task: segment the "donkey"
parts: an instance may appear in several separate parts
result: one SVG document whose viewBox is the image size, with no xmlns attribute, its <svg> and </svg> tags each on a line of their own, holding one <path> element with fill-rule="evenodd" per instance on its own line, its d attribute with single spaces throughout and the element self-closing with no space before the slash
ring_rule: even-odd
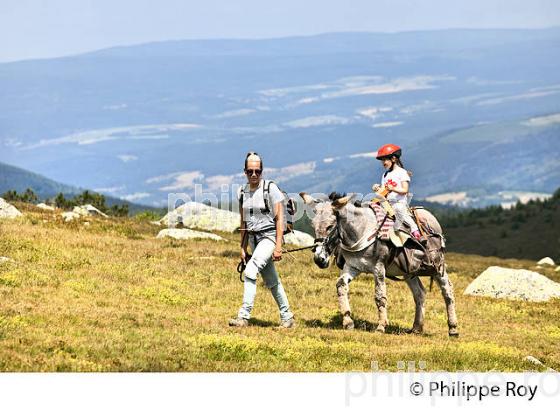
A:
<svg viewBox="0 0 560 410">
<path fill-rule="evenodd" d="M 440 288 L 446 305 L 449 336 L 458 336 L 453 287 L 446 271 L 442 246 L 435 254 L 431 251 L 432 263 L 426 266 L 425 248 L 420 245 L 407 255 L 403 252 L 398 252 L 395 246 L 389 241 L 382 241 L 378 237 L 381 227 L 371 209 L 353 204 L 350 196 L 331 195 L 330 200 L 319 201 L 303 191 L 300 195 L 306 204 L 312 207 L 315 214 L 312 223 L 315 231 L 316 245 L 314 252 L 314 261 L 321 269 L 328 267 L 331 254 L 335 252 L 337 264 L 341 271 L 336 286 L 340 311 L 343 317 L 343 329 L 354 329 L 348 294 L 350 282 L 362 272 L 373 273 L 375 280 L 375 300 L 378 311 L 378 324 L 376 331 L 384 333 L 388 324 L 387 313 L 387 300 L 385 278 L 388 267 L 394 262 L 404 274 L 404 278 L 412 293 L 415 304 L 415 319 L 410 333 L 423 333 L 426 291 L 418 276 L 432 276 Z M 442 230 L 436 218 L 426 210 L 419 209 L 419 218 L 426 220 L 436 236 L 442 237 Z"/>
</svg>

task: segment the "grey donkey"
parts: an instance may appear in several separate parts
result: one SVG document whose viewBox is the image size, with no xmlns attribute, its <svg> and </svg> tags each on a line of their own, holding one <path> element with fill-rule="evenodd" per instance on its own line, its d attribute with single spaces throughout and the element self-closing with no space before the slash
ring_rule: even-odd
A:
<svg viewBox="0 0 560 410">
<path fill-rule="evenodd" d="M 458 336 L 453 287 L 446 272 L 443 249 L 440 245 L 435 252 L 429 251 L 432 263 L 426 266 L 425 249 L 419 245 L 408 256 L 403 252 L 399 253 L 392 243 L 378 239 L 380 227 L 372 210 L 367 206 L 357 206 L 351 202 L 351 196 L 335 197 L 330 200 L 319 200 L 303 192 L 299 194 L 306 204 L 311 207 L 315 215 L 312 220 L 317 243 L 314 252 L 314 261 L 321 268 L 328 267 L 331 253 L 335 253 L 341 273 L 336 285 L 340 311 L 343 317 L 343 328 L 348 329 L 354 328 L 348 294 L 350 282 L 362 272 L 373 273 L 375 280 L 375 300 L 378 311 L 378 324 L 376 331 L 384 333 L 388 324 L 387 312 L 386 273 L 392 262 L 404 273 L 405 280 L 412 293 L 415 303 L 415 317 L 411 333 L 423 333 L 426 291 L 418 276 L 431 275 L 440 288 L 446 305 L 449 336 Z M 441 227 L 436 218 L 426 210 L 419 209 L 419 218 L 425 220 L 436 235 L 443 240 Z M 337 234 L 338 244 L 333 238 L 333 231 Z"/>
</svg>

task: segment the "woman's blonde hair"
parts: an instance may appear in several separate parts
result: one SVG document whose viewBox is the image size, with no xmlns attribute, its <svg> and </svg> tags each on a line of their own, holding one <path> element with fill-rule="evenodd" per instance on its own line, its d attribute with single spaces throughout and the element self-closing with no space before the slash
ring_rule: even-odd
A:
<svg viewBox="0 0 560 410">
<path fill-rule="evenodd" d="M 262 171 L 263 167 L 263 163 L 262 159 L 258 153 L 256 152 L 251 152 L 253 151 L 249 152 L 248 152 L 246 156 L 245 161 L 244 169 L 246 170 L 248 165 L 248 162 L 251 161 L 259 161 L 260 163 L 260 168 Z"/>
</svg>

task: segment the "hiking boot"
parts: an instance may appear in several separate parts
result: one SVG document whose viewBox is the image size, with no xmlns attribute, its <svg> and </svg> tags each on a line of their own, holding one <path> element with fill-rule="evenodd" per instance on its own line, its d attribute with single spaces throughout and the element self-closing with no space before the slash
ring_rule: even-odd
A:
<svg viewBox="0 0 560 410">
<path fill-rule="evenodd" d="M 229 326 L 236 327 L 245 327 L 249 326 L 249 323 L 247 319 L 238 317 L 237 318 L 231 319 L 229 321 Z"/>
<path fill-rule="evenodd" d="M 283 319 L 278 327 L 283 329 L 294 328 L 296 325 L 294 318 L 289 318 L 291 319 L 284 320 Z"/>
</svg>

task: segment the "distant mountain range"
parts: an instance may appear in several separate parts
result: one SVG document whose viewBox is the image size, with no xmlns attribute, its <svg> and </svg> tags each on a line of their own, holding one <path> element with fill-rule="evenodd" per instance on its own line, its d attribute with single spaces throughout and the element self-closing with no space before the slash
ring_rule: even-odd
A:
<svg viewBox="0 0 560 410">
<path fill-rule="evenodd" d="M 165 205 L 169 192 L 193 192 L 194 183 L 219 194 L 224 184 L 243 182 L 242 165 L 245 152 L 255 150 L 264 156 L 267 177 L 277 180 L 286 191 L 328 192 L 334 190 L 367 193 L 381 175 L 381 167 L 372 156 L 377 147 L 389 141 L 404 146 L 404 164 L 413 171 L 413 191 L 417 198 L 452 192 L 469 192 L 481 204 L 492 203 L 495 191 L 530 191 L 552 193 L 560 184 L 560 28 L 541 30 L 457 30 L 387 34 L 365 33 L 341 33 L 269 40 L 229 40 L 175 41 L 109 49 L 72 57 L 0 64 L 0 160 L 72 186 L 83 186 L 126 200 L 157 206 Z"/>
</svg>

